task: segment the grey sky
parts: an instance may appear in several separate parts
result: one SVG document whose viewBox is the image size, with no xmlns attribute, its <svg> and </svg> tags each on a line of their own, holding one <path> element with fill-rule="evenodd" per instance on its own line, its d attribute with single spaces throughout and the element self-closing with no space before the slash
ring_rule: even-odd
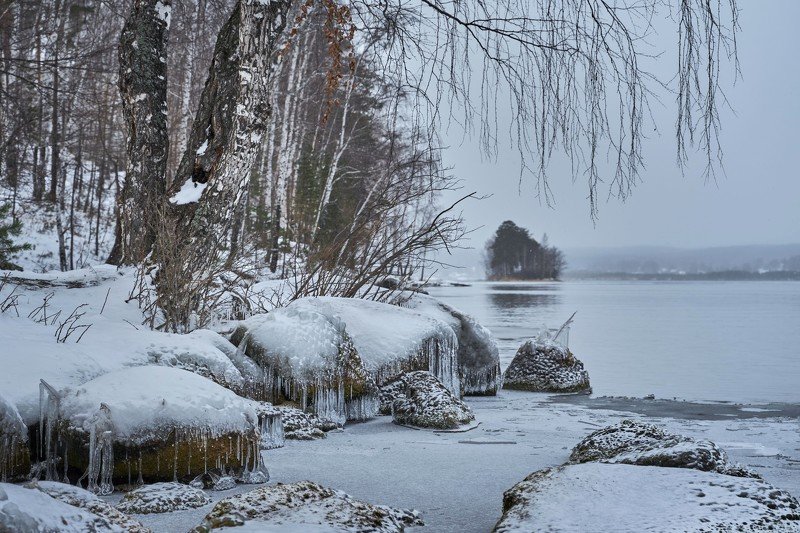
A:
<svg viewBox="0 0 800 533">
<path fill-rule="evenodd" d="M 664 108 L 653 106 L 661 133 L 645 143 L 646 168 L 642 173 L 643 181 L 624 205 L 615 199 L 602 201 L 596 226 L 590 221 L 586 186 L 580 181 L 572 185 L 569 174 L 553 165 L 550 180 L 557 201 L 552 209 L 540 204 L 534 196 L 532 181 L 523 182 L 521 192 L 518 186 L 518 158 L 509 147 L 501 147 L 497 163 L 482 161 L 473 139 L 462 142 L 456 133 L 443 139 L 449 146 L 444 159 L 464 181 L 464 189 L 494 196 L 465 206 L 463 211 L 468 227 L 485 226 L 475 232 L 469 245 L 480 248 L 501 221 L 510 219 L 530 229 L 537 238 L 547 231 L 552 243 L 562 247 L 591 246 L 620 246 L 646 244 L 686 247 L 764 243 L 769 244 L 800 242 L 800 43 L 796 22 L 800 19 L 800 0 L 761 1 L 741 0 L 739 50 L 743 79 L 727 91 L 736 113 L 724 110 L 722 136 L 726 175 L 719 175 L 716 184 L 703 182 L 703 157 L 694 157 L 683 177 L 675 164 L 674 111 L 672 101 L 666 99 Z M 657 36 L 664 46 L 674 45 L 674 34 Z"/>
</svg>

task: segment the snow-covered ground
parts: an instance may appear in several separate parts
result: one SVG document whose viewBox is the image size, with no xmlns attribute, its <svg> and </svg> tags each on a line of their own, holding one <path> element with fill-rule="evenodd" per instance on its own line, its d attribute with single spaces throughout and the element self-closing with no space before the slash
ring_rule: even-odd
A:
<svg viewBox="0 0 800 533">
<path fill-rule="evenodd" d="M 410 429 L 392 424 L 391 417 L 382 417 L 363 423 L 348 425 L 343 431 L 329 433 L 326 439 L 311 442 L 287 441 L 286 447 L 262 452 L 272 478 L 270 483 L 309 480 L 342 490 L 356 498 L 372 503 L 419 510 L 426 526 L 419 531 L 452 532 L 489 532 L 502 515 L 502 493 L 534 471 L 563 464 L 568 458 L 572 447 L 592 431 L 625 418 L 633 418 L 664 425 L 669 431 L 712 440 L 728 451 L 731 459 L 754 469 L 773 485 L 795 495 L 800 495 L 800 417 L 744 418 L 726 417 L 722 420 L 697 420 L 659 416 L 647 417 L 630 412 L 594 409 L 562 402 L 551 402 L 546 394 L 502 390 L 497 397 L 475 397 L 466 399 L 481 425 L 463 434 Z M 155 531 L 184 531 L 199 524 L 214 503 L 201 508 L 162 515 L 136 515 L 137 519 Z M 208 493 L 215 502 L 231 494 L 253 489 L 245 485 L 228 491 Z M 663 469 L 665 477 L 686 475 L 681 469 Z M 717 406 L 709 405 L 701 408 L 712 414 Z M 113 502 L 121 497 L 116 494 L 107 498 Z"/>
</svg>

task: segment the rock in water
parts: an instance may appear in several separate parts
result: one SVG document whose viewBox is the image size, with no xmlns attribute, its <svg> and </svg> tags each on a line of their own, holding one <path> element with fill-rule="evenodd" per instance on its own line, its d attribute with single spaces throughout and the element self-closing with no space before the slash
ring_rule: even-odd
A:
<svg viewBox="0 0 800 533">
<path fill-rule="evenodd" d="M 737 531 L 800 531 L 800 504 L 789 494 L 759 479 L 732 477 L 716 473 L 685 469 L 594 463 L 586 463 L 543 470 L 529 476 L 504 494 L 503 516 L 494 529 L 496 533 L 516 531 L 524 532 L 539 531 L 559 532 L 592 531 L 636 532 L 649 531 L 685 531 L 702 532 Z"/>
<path fill-rule="evenodd" d="M 396 423 L 428 428 L 445 429 L 452 429 L 472 421 L 475 417 L 471 410 L 466 404 L 456 397 L 434 376 L 428 372 L 422 371 L 403 373 L 399 378 L 385 387 L 381 391 L 381 412 L 392 415 Z"/>
<path fill-rule="evenodd" d="M 63 483 L 50 481 L 34 481 L 26 484 L 26 488 L 36 489 L 66 504 L 83 509 L 106 519 L 112 524 L 120 527 L 128 533 L 151 533 L 151 530 L 133 518 L 123 513 L 92 493 L 79 487 Z"/>
<path fill-rule="evenodd" d="M 654 425 L 632 420 L 624 420 L 618 424 L 606 427 L 592 433 L 575 446 L 570 456 L 570 461 L 574 463 L 598 462 L 683 468 L 689 468 L 704 471 L 711 471 L 741 477 L 749 477 L 760 478 L 758 474 L 742 466 L 729 463 L 727 454 L 713 442 L 706 440 L 697 440 L 687 436 L 671 434 Z"/>
<path fill-rule="evenodd" d="M 249 492 L 228 497 L 217 503 L 201 525 L 193 530 L 198 533 L 203 533 L 234 526 L 248 526 L 247 531 L 273 532 L 284 531 L 367 531 L 379 533 L 402 532 L 406 527 L 424 525 L 417 512 L 370 504 L 354 499 L 343 492 L 324 487 L 309 481 L 262 487 Z"/>
<path fill-rule="evenodd" d="M 11 532 L 108 533 L 122 533 L 127 530 L 120 526 L 112 523 L 106 518 L 99 516 L 87 510 L 63 502 L 48 495 L 41 491 L 12 484 L 0 483 L 0 532 Z"/>
<path fill-rule="evenodd" d="M 141 487 L 126 494 L 117 506 L 117 509 L 125 513 L 138 514 L 165 513 L 174 511 L 192 509 L 201 507 L 211 502 L 210 498 L 203 490 L 177 482 L 170 482 L 166 483 L 158 483 Z"/>
<path fill-rule="evenodd" d="M 506 370 L 503 379 L 503 388 L 536 392 L 591 392 L 588 373 L 584 368 L 583 363 L 573 356 L 569 349 L 555 342 L 547 340 L 529 340 L 520 347 L 510 365 Z"/>
</svg>

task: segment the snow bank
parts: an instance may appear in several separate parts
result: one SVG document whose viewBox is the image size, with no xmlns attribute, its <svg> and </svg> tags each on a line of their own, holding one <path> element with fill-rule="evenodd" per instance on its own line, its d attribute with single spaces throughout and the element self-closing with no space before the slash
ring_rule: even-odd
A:
<svg viewBox="0 0 800 533">
<path fill-rule="evenodd" d="M 160 365 L 186 369 L 209 378 L 242 394 L 250 395 L 263 380 L 263 373 L 257 366 L 222 337 L 214 332 L 201 330 L 187 335 L 170 334 L 153 331 L 142 325 L 142 314 L 134 302 L 125 303 L 133 283 L 133 273 L 105 266 L 62 273 L 37 274 L 25 272 L 15 274 L 19 299 L 18 306 L 0 314 L 0 336 L 4 344 L 0 354 L 0 394 L 16 407 L 27 425 L 35 424 L 39 417 L 39 383 L 41 378 L 57 389 L 77 387 L 99 376 L 133 366 Z M 84 304 L 80 311 L 87 313 L 77 322 L 89 326 L 78 343 L 79 332 L 59 343 L 56 337 L 59 324 L 75 309 Z M 0 300 L 13 288 L 8 284 Z"/>
<path fill-rule="evenodd" d="M 19 532 L 35 532 L 94 533 L 107 532 L 121 533 L 126 530 L 110 522 L 106 519 L 83 509 L 62 502 L 38 490 L 0 482 L 0 531 Z"/>
<path fill-rule="evenodd" d="M 593 463 L 585 463 L 536 472 L 504 494 L 504 515 L 495 528 L 494 532 L 525 531 L 604 531 L 627 532 L 656 531 L 718 531 L 765 530 L 800 531 L 800 515 L 797 499 L 759 479 L 730 477 L 722 474 L 685 469 Z"/>
</svg>

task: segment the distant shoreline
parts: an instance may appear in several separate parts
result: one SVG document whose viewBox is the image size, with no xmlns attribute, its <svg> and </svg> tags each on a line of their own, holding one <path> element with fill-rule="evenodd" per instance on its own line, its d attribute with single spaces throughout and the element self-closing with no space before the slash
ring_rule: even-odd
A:
<svg viewBox="0 0 800 533">
<path fill-rule="evenodd" d="M 741 271 L 725 271 L 701 273 L 662 273 L 650 274 L 644 273 L 604 272 L 578 271 L 574 272 L 564 272 L 563 281 L 582 280 L 644 281 L 800 281 L 800 271 L 773 271 L 764 273 Z"/>
</svg>

